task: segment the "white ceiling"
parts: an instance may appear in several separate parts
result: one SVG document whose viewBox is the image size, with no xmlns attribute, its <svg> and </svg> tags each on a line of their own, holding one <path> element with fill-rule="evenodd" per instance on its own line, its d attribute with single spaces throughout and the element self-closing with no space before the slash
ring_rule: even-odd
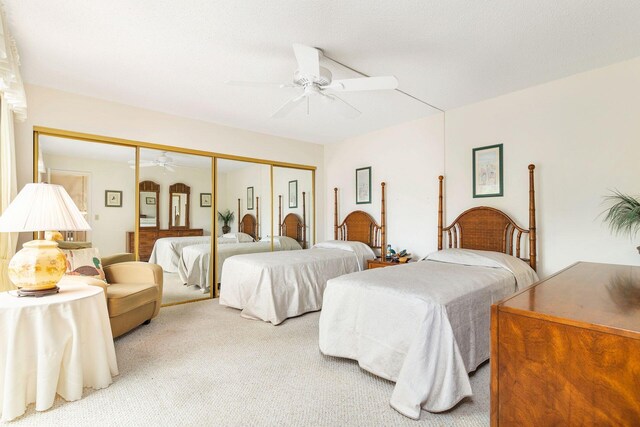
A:
<svg viewBox="0 0 640 427">
<path fill-rule="evenodd" d="M 525 1 L 359 0 L 347 1 L 285 0 L 275 1 L 253 0 L 232 1 L 214 0 L 64 0 L 5 0 L 8 21 L 21 53 L 23 80 L 36 84 L 174 114 L 319 143 L 329 143 L 434 113 L 430 108 L 397 92 L 358 93 L 344 94 L 344 98 L 364 113 L 356 120 L 343 119 L 319 104 L 308 118 L 301 111 L 285 119 L 269 119 L 270 114 L 295 93 L 291 89 L 245 88 L 223 85 L 225 79 L 289 82 L 296 64 L 290 45 L 295 42 L 321 47 L 327 55 L 371 75 L 397 75 L 401 89 L 440 107 L 449 109 L 640 55 L 640 2 L 636 0 L 529 0 Z M 335 78 L 358 77 L 353 73 L 326 61 Z"/>
</svg>

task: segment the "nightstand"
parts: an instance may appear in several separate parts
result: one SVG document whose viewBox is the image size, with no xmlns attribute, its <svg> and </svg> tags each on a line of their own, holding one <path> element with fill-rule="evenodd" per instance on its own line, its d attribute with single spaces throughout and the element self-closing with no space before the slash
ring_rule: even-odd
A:
<svg viewBox="0 0 640 427">
<path fill-rule="evenodd" d="M 377 268 L 381 268 L 399 265 L 401 264 L 397 262 L 385 261 L 384 261 L 380 258 L 376 258 L 376 259 L 367 261 L 367 269 Z"/>
</svg>

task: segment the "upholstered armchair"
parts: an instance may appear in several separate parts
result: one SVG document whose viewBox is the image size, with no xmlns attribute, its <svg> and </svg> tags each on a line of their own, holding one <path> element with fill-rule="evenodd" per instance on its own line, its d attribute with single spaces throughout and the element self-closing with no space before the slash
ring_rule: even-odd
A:
<svg viewBox="0 0 640 427">
<path fill-rule="evenodd" d="M 113 337 L 117 337 L 143 324 L 148 324 L 159 312 L 162 300 L 163 274 L 160 266 L 143 262 L 135 262 L 132 254 L 118 254 L 101 258 L 107 282 L 88 277 L 77 278 L 89 284 L 102 287 L 105 293 Z"/>
</svg>

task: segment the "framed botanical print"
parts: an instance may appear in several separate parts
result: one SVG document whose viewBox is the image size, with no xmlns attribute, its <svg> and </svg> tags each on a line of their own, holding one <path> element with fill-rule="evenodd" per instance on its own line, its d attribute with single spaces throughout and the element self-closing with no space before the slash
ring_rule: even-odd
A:
<svg viewBox="0 0 640 427">
<path fill-rule="evenodd" d="M 473 198 L 488 197 L 499 197 L 503 196 L 503 144 L 498 144 L 473 149 Z"/>
<path fill-rule="evenodd" d="M 212 205 L 212 198 L 211 193 L 200 193 L 200 207 L 211 207 Z"/>
<path fill-rule="evenodd" d="M 296 180 L 292 180 L 294 181 L 289 181 L 289 208 L 297 208 L 298 206 L 298 181 Z"/>
<path fill-rule="evenodd" d="M 105 190 L 105 207 L 122 207 L 122 191 L 110 190 Z"/>
<path fill-rule="evenodd" d="M 356 169 L 356 204 L 371 204 L 371 167 L 362 168 Z"/>
<path fill-rule="evenodd" d="M 146 197 L 145 200 L 145 204 L 148 205 L 156 205 L 156 198 L 154 197 Z"/>
<path fill-rule="evenodd" d="M 254 208 L 254 187 L 247 187 L 247 210 L 253 210 Z"/>
</svg>

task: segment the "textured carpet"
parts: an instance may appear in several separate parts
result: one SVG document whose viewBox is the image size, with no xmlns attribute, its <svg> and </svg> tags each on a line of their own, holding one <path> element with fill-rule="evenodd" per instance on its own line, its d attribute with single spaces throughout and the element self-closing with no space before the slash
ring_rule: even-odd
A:
<svg viewBox="0 0 640 427">
<path fill-rule="evenodd" d="M 394 384 L 362 371 L 355 362 L 324 356 L 319 352 L 317 342 L 319 312 L 288 320 L 279 326 L 241 318 L 237 310 L 221 307 L 216 299 L 202 302 L 164 308 L 149 326 L 143 326 L 116 340 L 116 349 L 120 373 L 109 388 L 98 390 L 86 389 L 83 399 L 69 403 L 57 397 L 54 407 L 44 412 L 36 412 L 32 404 L 25 415 L 12 424 L 18 425 L 89 425 L 93 426 L 114 425 L 154 426 L 161 425 L 279 425 L 339 425 L 372 426 L 382 425 L 431 426 L 485 426 L 489 424 L 489 364 L 482 365 L 471 378 L 475 396 L 462 402 L 451 411 L 441 414 L 422 413 L 418 422 L 397 414 L 388 404 Z"/>
</svg>

